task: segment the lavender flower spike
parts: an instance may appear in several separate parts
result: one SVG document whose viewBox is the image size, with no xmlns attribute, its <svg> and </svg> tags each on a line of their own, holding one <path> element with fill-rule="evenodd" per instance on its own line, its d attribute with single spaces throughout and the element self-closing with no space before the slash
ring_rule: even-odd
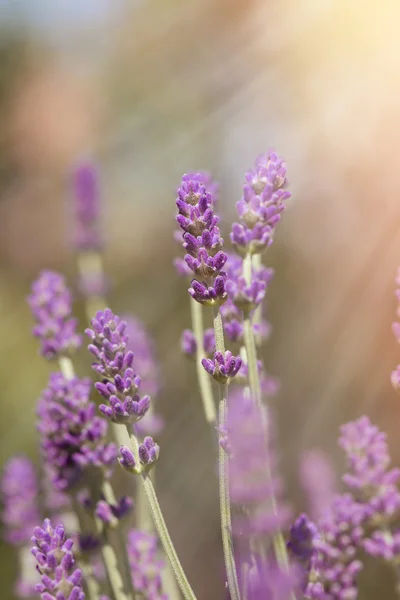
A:
<svg viewBox="0 0 400 600">
<path fill-rule="evenodd" d="M 38 430 L 41 435 L 41 448 L 43 456 L 49 468 L 49 473 L 53 484 L 57 490 L 69 490 L 81 482 L 87 468 L 94 467 L 101 469 L 105 475 L 109 476 L 116 461 L 116 448 L 114 444 L 105 442 L 109 422 L 96 415 L 96 405 L 89 401 L 91 383 L 89 379 L 67 379 L 60 373 L 54 373 L 50 375 L 49 385 L 43 393 L 38 405 L 37 413 L 38 417 Z"/>
<path fill-rule="evenodd" d="M 63 355 L 73 353 L 81 344 L 81 336 L 76 333 L 76 320 L 71 318 L 72 306 L 72 298 L 62 275 L 51 271 L 43 271 L 32 285 L 32 291 L 28 299 L 32 313 L 36 321 L 36 325 L 33 330 L 33 335 L 41 341 L 41 354 L 48 360 L 58 358 Z"/>
<path fill-rule="evenodd" d="M 41 576 L 41 583 L 36 585 L 36 592 L 41 594 L 42 600 L 85 600 L 85 595 L 82 588 L 82 573 L 80 569 L 75 569 L 75 559 L 72 550 L 73 543 L 72 539 L 67 539 L 63 525 L 58 525 L 54 529 L 49 519 L 44 519 L 43 528 L 38 527 L 34 529 L 32 553 L 35 557 L 37 562 L 37 569 Z"/>
<path fill-rule="evenodd" d="M 233 356 L 231 352 L 226 350 L 225 355 L 218 351 L 214 353 L 214 360 L 203 358 L 202 363 L 205 370 L 219 383 L 226 383 L 237 374 L 242 364 L 241 358 Z"/>
<path fill-rule="evenodd" d="M 133 362 L 133 352 L 127 349 L 128 337 L 125 332 L 127 324 L 117 316 L 108 308 L 103 311 L 99 311 L 91 322 L 93 329 L 87 329 L 86 333 L 92 342 L 88 347 L 97 360 L 92 365 L 93 369 L 101 375 L 103 380 L 94 384 L 97 390 L 110 404 L 100 406 L 101 412 L 115 423 L 128 424 L 140 420 L 148 411 L 150 404 L 150 396 L 141 397 L 137 394 L 141 382 L 139 377 L 134 372 L 132 368 Z"/>
<path fill-rule="evenodd" d="M 167 594 L 162 593 L 162 580 L 161 573 L 165 563 L 157 558 L 158 546 L 156 536 L 140 530 L 133 529 L 128 532 L 128 553 L 134 587 L 143 598 L 148 598 L 152 600 L 168 600 Z"/>
<path fill-rule="evenodd" d="M 222 270 L 228 257 L 223 250 L 223 241 L 218 226 L 219 218 L 214 214 L 213 197 L 204 184 L 199 174 L 183 175 L 176 202 L 178 210 L 177 222 L 183 232 L 182 239 L 184 248 L 186 252 L 185 262 L 189 270 L 193 272 L 196 277 L 192 282 L 188 292 L 199 303 L 211 306 L 223 303 L 226 299 L 226 294 L 224 286 L 224 274 Z"/>
<path fill-rule="evenodd" d="M 2 514 L 2 519 L 4 526 L 4 536 L 7 542 L 17 546 L 29 543 L 32 531 L 39 519 L 39 510 L 37 505 L 38 491 L 38 486 L 36 474 L 33 465 L 29 459 L 22 456 L 11 458 L 5 466 L 1 484 L 1 489 L 4 508 Z"/>
<path fill-rule="evenodd" d="M 285 190 L 286 182 L 286 165 L 276 153 L 272 152 L 258 156 L 254 168 L 246 174 L 242 198 L 237 204 L 240 223 L 234 223 L 231 235 L 231 241 L 236 251 L 241 255 L 260 253 L 272 243 L 275 228 L 285 207 L 285 203 L 291 194 Z"/>
</svg>

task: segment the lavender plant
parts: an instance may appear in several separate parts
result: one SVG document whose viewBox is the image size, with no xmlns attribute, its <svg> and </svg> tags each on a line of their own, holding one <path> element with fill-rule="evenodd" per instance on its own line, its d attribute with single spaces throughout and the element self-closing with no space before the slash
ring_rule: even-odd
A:
<svg viewBox="0 0 400 600">
<path fill-rule="evenodd" d="M 222 549 L 224 558 L 226 585 L 230 600 L 354 600 L 359 597 L 358 577 L 367 556 L 392 568 L 400 597 L 400 469 L 391 466 L 386 436 L 365 416 L 341 426 L 339 443 L 347 459 L 347 471 L 342 478 L 345 491 L 337 493 L 330 461 L 314 450 L 302 459 L 300 476 L 309 500 L 310 518 L 305 512 L 295 517 L 279 472 L 278 432 L 270 399 L 279 390 L 276 379 L 268 375 L 259 352 L 271 329 L 265 315 L 265 299 L 274 273 L 261 260 L 271 245 L 291 192 L 287 191 L 286 164 L 275 152 L 260 154 L 244 181 L 242 197 L 237 204 L 238 220 L 231 228 L 230 239 L 234 253 L 228 249 L 220 233 L 220 218 L 216 212 L 217 186 L 206 172 L 184 174 L 177 193 L 177 238 L 185 255 L 175 261 L 179 274 L 187 278 L 192 327 L 184 330 L 181 341 L 182 352 L 195 361 L 201 401 L 217 450 Z M 165 424 L 153 405 L 160 388 L 160 372 L 146 328 L 132 315 L 122 318 L 105 306 L 106 280 L 103 268 L 98 175 L 92 163 L 82 163 L 74 173 L 74 247 L 78 258 L 79 284 L 90 325 L 85 331 L 97 381 L 76 376 L 74 361 L 83 339 L 72 313 L 72 295 L 63 275 L 44 270 L 34 283 L 28 300 L 35 322 L 33 334 L 39 341 L 41 355 L 60 368 L 52 373 L 36 407 L 42 466 L 39 480 L 30 461 L 17 456 L 5 466 L 2 481 L 4 539 L 17 548 L 20 564 L 19 578 L 15 588 L 15 597 L 49 600 L 157 600 L 197 600 L 175 548 L 157 496 L 154 476 L 161 449 L 156 439 Z M 114 490 L 114 473 L 120 464 L 130 495 L 119 497 Z M 390 375 L 394 388 L 400 389 L 400 366 Z M 392 325 L 396 339 L 400 342 L 400 323 Z M 100 404 L 90 399 L 95 388 Z M 177 583 L 172 585 L 168 565 Z"/>
</svg>

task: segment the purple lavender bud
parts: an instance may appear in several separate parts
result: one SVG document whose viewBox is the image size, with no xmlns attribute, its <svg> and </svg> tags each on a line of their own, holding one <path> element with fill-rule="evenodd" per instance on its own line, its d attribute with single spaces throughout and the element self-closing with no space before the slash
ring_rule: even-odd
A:
<svg viewBox="0 0 400 600">
<path fill-rule="evenodd" d="M 85 251 L 92 250 L 97 251 L 101 249 L 102 245 L 102 241 L 99 230 L 99 220 L 100 208 L 98 178 L 98 174 L 96 168 L 92 163 L 86 162 L 79 165 L 76 169 L 74 175 L 75 217 L 75 248 L 80 251 Z"/>
<path fill-rule="evenodd" d="M 254 168 L 246 174 L 243 189 L 243 196 L 237 204 L 237 210 L 239 215 L 240 223 L 234 223 L 232 228 L 231 239 L 236 251 L 243 256 L 249 252 L 252 254 L 261 252 L 272 243 L 275 228 L 285 207 L 285 203 L 291 194 L 284 189 L 286 185 L 286 166 L 280 158 L 274 153 L 257 156 Z"/>
<path fill-rule="evenodd" d="M 60 373 L 53 373 L 50 377 L 48 386 L 44 391 L 39 401 L 37 411 L 38 421 L 37 428 L 41 436 L 41 448 L 44 459 L 50 470 L 52 483 L 58 490 L 68 490 L 80 483 L 87 468 L 94 467 L 101 469 L 107 476 L 111 473 L 112 468 L 116 461 L 116 448 L 114 444 L 105 443 L 108 426 L 107 421 L 96 415 L 96 407 L 94 403 L 89 401 L 91 383 L 89 379 L 67 379 Z"/>
<path fill-rule="evenodd" d="M 38 486 L 36 473 L 33 465 L 29 459 L 21 456 L 10 459 L 5 465 L 1 483 L 1 489 L 3 505 L 3 511 L 1 516 L 4 527 L 3 534 L 6 541 L 13 545 L 21 545 L 29 543 L 32 531 L 39 519 L 39 511 L 37 503 L 38 495 Z"/>
<path fill-rule="evenodd" d="M 318 531 L 316 526 L 309 518 L 306 514 L 301 514 L 291 526 L 287 546 L 293 556 L 301 563 L 308 567 L 315 550 L 313 544 Z"/>
<path fill-rule="evenodd" d="M 225 281 L 223 276 L 219 275 L 208 287 L 207 284 L 200 282 L 196 279 L 192 279 L 191 286 L 188 291 L 192 298 L 201 304 L 208 306 L 222 305 L 226 301 L 227 297 L 225 289 Z"/>
<path fill-rule="evenodd" d="M 130 470 L 136 472 L 137 469 L 136 462 L 133 452 L 127 447 L 125 446 L 121 446 L 119 450 L 120 455 L 119 459 L 118 459 L 122 467 L 123 467 L 128 470 Z"/>
<path fill-rule="evenodd" d="M 61 524 L 54 528 L 49 519 L 45 519 L 43 528 L 37 527 L 34 529 L 32 553 L 38 562 L 37 569 L 41 577 L 41 583 L 36 585 L 36 592 L 41 595 L 42 600 L 49 600 L 55 598 L 58 600 L 85 600 L 85 595 L 82 589 L 82 574 L 80 569 L 75 569 L 75 559 L 72 552 L 73 540 L 66 538 L 64 527 Z"/>
<path fill-rule="evenodd" d="M 42 271 L 32 286 L 32 291 L 28 300 L 36 325 L 33 330 L 33 335 L 41 341 L 41 353 L 43 357 L 49 360 L 57 358 L 62 355 L 74 353 L 81 344 L 81 337 L 76 332 L 76 320 L 71 318 L 72 306 L 72 297 L 66 285 L 64 277 L 57 273 L 49 271 Z"/>
<path fill-rule="evenodd" d="M 158 459 L 160 450 L 159 446 L 154 442 L 153 437 L 147 436 L 139 447 L 139 455 L 141 463 L 146 467 L 146 471 L 150 469 Z"/>
<path fill-rule="evenodd" d="M 224 355 L 220 352 L 215 352 L 213 360 L 209 359 L 202 359 L 202 364 L 204 368 L 214 379 L 220 383 L 226 383 L 237 374 L 242 364 L 241 358 L 233 356 L 230 351 L 226 351 Z"/>
<path fill-rule="evenodd" d="M 184 354 L 191 358 L 196 358 L 197 346 L 196 341 L 193 333 L 190 329 L 186 329 L 182 332 L 181 341 L 181 349 Z"/>
<path fill-rule="evenodd" d="M 80 552 L 86 554 L 98 551 L 100 549 L 101 545 L 100 539 L 96 537 L 91 534 L 79 534 L 78 539 Z"/>
<path fill-rule="evenodd" d="M 104 500 L 98 500 L 95 511 L 96 516 L 105 524 L 112 527 L 116 526 L 118 521 L 115 517 L 112 510 L 110 505 Z"/>
<path fill-rule="evenodd" d="M 254 277 L 251 284 L 247 285 L 244 276 L 239 276 L 236 281 L 228 280 L 225 285 L 228 296 L 246 315 L 253 310 L 262 302 L 265 297 L 266 291 L 266 283 L 258 278 Z"/>
<path fill-rule="evenodd" d="M 207 355 L 211 355 L 214 353 L 215 349 L 215 337 L 214 330 L 213 328 L 209 328 L 204 331 L 203 344 L 204 350 Z"/>
<path fill-rule="evenodd" d="M 162 593 L 162 577 L 161 575 L 164 563 L 158 559 L 158 549 L 156 536 L 143 531 L 133 529 L 128 532 L 128 545 L 127 543 L 128 554 L 134 588 L 142 597 L 154 600 L 168 600 L 167 595 Z"/>
</svg>

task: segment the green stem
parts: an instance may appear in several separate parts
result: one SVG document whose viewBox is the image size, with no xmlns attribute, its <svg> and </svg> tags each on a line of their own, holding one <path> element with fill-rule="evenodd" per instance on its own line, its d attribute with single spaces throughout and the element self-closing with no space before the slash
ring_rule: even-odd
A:
<svg viewBox="0 0 400 600">
<path fill-rule="evenodd" d="M 222 542 L 223 546 L 224 559 L 230 596 L 232 600 L 240 600 L 240 594 L 233 549 L 231 515 L 229 488 L 229 462 L 228 457 L 224 449 L 219 444 L 219 490 Z M 225 430 L 227 419 L 227 384 L 219 384 L 219 426 L 220 430 Z M 223 327 L 221 315 L 219 311 L 214 311 L 214 329 L 216 346 L 216 350 L 224 354 L 225 350 Z"/>
<path fill-rule="evenodd" d="M 100 596 L 100 587 L 98 583 L 93 574 L 92 569 L 87 557 L 83 556 L 81 558 L 82 570 L 84 574 L 85 584 L 88 594 L 90 600 L 98 600 Z M 74 510 L 78 522 L 76 525 L 76 529 L 77 533 L 84 532 L 84 520 L 81 506 L 75 495 L 72 495 L 71 498 L 72 506 Z"/>
<path fill-rule="evenodd" d="M 251 395 L 257 406 L 261 408 L 262 402 L 260 381 L 257 362 L 257 354 L 252 321 L 249 315 L 244 317 L 244 338 L 246 351 L 248 371 L 249 384 Z"/>
<path fill-rule="evenodd" d="M 154 487 L 148 473 L 144 469 L 140 473 L 140 478 L 149 504 L 155 527 L 162 545 L 165 553 L 170 562 L 174 574 L 185 600 L 196 600 L 196 597 L 192 589 L 181 564 L 172 541 L 160 507 Z M 138 446 L 138 442 L 133 432 L 128 431 L 131 449 L 135 457 L 136 464 L 140 465 Z"/>
<path fill-rule="evenodd" d="M 204 345 L 203 306 L 192 298 L 191 297 L 190 302 L 192 326 L 197 348 L 196 353 L 196 361 L 197 375 L 202 402 L 206 420 L 209 424 L 215 424 L 217 417 L 210 377 L 204 369 L 201 362 L 205 356 Z"/>
</svg>

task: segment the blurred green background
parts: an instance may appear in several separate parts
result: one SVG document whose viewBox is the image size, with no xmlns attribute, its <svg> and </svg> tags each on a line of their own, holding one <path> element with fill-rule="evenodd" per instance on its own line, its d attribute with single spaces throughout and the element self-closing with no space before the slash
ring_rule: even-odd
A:
<svg viewBox="0 0 400 600">
<path fill-rule="evenodd" d="M 298 508 L 303 504 L 296 472 L 300 451 L 318 446 L 330 454 L 339 470 L 343 459 L 335 444 L 339 423 L 366 412 L 388 433 L 394 460 L 399 461 L 399 399 L 390 387 L 389 374 L 398 361 L 398 351 L 389 328 L 395 314 L 394 278 L 400 259 L 400 205 L 399 142 L 400 43 L 397 30 L 400 14 L 399 0 L 338 2 L 334 0 L 152 0 L 0 1 L 0 358 L 1 462 L 22 451 L 38 460 L 34 410 L 50 369 L 40 358 L 30 334 L 32 323 L 25 300 L 31 282 L 42 268 L 60 269 L 74 286 L 77 270 L 69 244 L 71 233 L 68 209 L 70 168 L 82 156 L 93 156 L 100 165 L 106 239 L 105 265 L 112 284 L 109 302 L 115 311 L 131 311 L 144 320 L 155 338 L 165 385 L 158 405 L 167 420 L 158 475 L 161 501 L 175 541 L 199 598 L 222 598 L 222 568 L 213 456 L 196 389 L 194 367 L 179 355 L 179 336 L 190 321 L 185 283 L 176 277 L 172 264 L 176 249 L 173 240 L 176 189 L 183 171 L 208 168 L 221 184 L 221 210 L 226 240 L 244 174 L 257 154 L 273 147 L 286 158 L 293 199 L 265 261 L 277 270 L 268 298 L 268 313 L 274 330 L 263 357 L 270 372 L 280 378 L 283 386 L 277 401 L 281 465 L 290 497 Z M 391 597 L 385 573 L 372 570 L 363 576 L 364 598 Z M 0 550 L 1 598 L 12 599 L 13 556 L 4 544 Z M 79 299 L 75 305 L 84 328 L 84 311 Z M 82 372 L 89 358 L 81 352 Z"/>
</svg>

